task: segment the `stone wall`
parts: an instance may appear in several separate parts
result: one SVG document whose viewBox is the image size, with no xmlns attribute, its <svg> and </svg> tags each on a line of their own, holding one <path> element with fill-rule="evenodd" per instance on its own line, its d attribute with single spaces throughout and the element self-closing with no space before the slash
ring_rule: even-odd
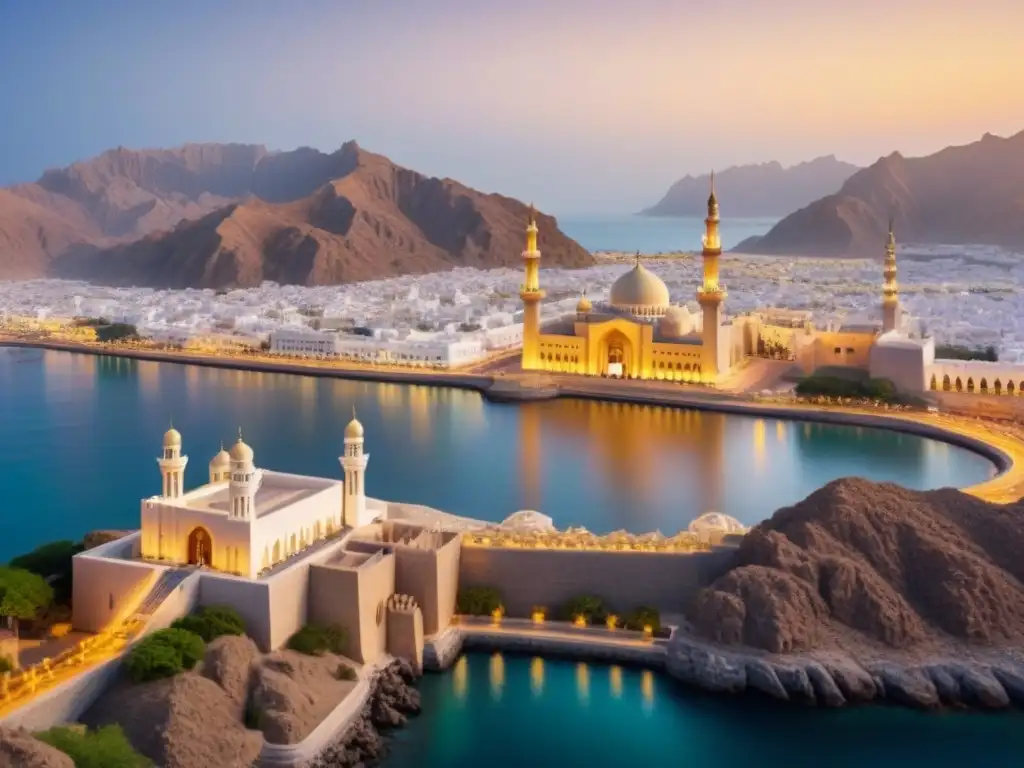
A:
<svg viewBox="0 0 1024 768">
<path fill-rule="evenodd" d="M 424 631 L 422 614 L 414 599 L 407 595 L 396 595 L 389 598 L 387 608 L 387 651 L 389 655 L 409 661 L 419 673 L 423 670 Z"/>
<path fill-rule="evenodd" d="M 467 546 L 460 551 L 459 588 L 478 586 L 493 587 L 501 592 L 508 616 L 528 617 L 533 606 L 540 605 L 552 610 L 573 597 L 590 594 L 602 597 L 613 611 L 624 613 L 641 605 L 652 606 L 664 613 L 681 613 L 699 588 L 706 585 L 726 569 L 734 551 L 734 547 L 720 547 L 707 552 L 682 553 L 631 552 L 584 550 L 552 550 Z"/>
<path fill-rule="evenodd" d="M 126 618 L 125 613 L 133 611 L 163 570 L 163 566 L 118 559 L 110 559 L 100 553 L 103 546 L 75 556 L 72 561 L 73 579 L 72 594 L 72 624 L 75 630 L 87 632 L 99 632 L 114 622 Z M 109 545 L 124 546 L 123 539 Z"/>
</svg>

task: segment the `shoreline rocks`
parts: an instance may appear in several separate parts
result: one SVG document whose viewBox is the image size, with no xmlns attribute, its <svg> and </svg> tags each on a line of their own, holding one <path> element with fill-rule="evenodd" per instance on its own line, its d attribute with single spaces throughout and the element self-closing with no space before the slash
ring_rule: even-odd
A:
<svg viewBox="0 0 1024 768">
<path fill-rule="evenodd" d="M 391 730 L 403 727 L 409 717 L 420 713 L 420 693 L 414 686 L 420 675 L 410 663 L 404 660 L 396 660 L 376 674 L 371 684 L 371 692 L 360 714 L 339 740 L 328 746 L 309 764 L 309 768 L 345 768 L 374 765 L 384 757 L 387 751 L 386 734 Z"/>
</svg>

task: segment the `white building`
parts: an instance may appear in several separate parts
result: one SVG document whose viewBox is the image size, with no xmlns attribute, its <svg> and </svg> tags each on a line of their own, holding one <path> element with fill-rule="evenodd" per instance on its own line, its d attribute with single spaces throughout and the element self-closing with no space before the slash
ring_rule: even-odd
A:
<svg viewBox="0 0 1024 768">
<path fill-rule="evenodd" d="M 270 335 L 270 353 L 304 357 L 328 357 L 346 360 L 418 367 L 456 367 L 468 364 L 480 359 L 486 354 L 486 334 L 479 334 L 469 338 L 416 338 L 412 336 L 397 338 L 394 332 L 379 332 L 372 337 L 331 331 L 319 331 L 303 328 L 273 330 Z"/>
<path fill-rule="evenodd" d="M 209 482 L 187 493 L 182 490 L 188 457 L 182 454 L 181 434 L 172 427 L 164 436 L 162 456 L 158 460 L 163 480 L 161 494 L 144 500 L 141 509 L 141 553 L 144 558 L 180 565 L 198 565 L 253 578 L 345 527 L 354 528 L 370 523 L 375 515 L 366 509 L 365 472 L 369 457 L 363 450 L 363 426 L 354 417 L 344 432 L 344 454 L 341 459 L 345 482 L 257 469 L 252 449 L 240 437 L 229 452 L 222 449 L 209 464 Z"/>
</svg>

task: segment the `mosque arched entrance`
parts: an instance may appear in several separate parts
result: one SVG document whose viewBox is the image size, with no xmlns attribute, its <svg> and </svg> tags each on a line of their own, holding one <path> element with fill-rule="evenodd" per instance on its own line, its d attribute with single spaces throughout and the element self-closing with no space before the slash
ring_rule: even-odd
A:
<svg viewBox="0 0 1024 768">
<path fill-rule="evenodd" d="M 191 531 L 188 537 L 188 563 L 191 565 L 212 566 L 212 539 L 208 531 L 200 525 Z"/>
<path fill-rule="evenodd" d="M 602 351 L 600 367 L 601 372 L 610 377 L 622 378 L 630 373 L 632 360 L 632 347 L 626 335 L 620 331 L 614 329 L 602 341 Z"/>
</svg>

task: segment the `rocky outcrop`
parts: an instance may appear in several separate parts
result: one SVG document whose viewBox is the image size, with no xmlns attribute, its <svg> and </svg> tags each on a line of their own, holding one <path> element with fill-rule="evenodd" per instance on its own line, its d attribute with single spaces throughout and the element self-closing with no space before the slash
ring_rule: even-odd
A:
<svg viewBox="0 0 1024 768">
<path fill-rule="evenodd" d="M 74 763 L 69 756 L 33 737 L 27 730 L 0 727 L 0 768 L 75 768 Z"/>
<path fill-rule="evenodd" d="M 227 695 L 230 703 L 229 711 L 238 719 L 242 719 L 252 686 L 256 662 L 260 655 L 259 649 L 251 638 L 244 636 L 222 636 L 212 641 L 207 647 L 202 667 L 202 674 L 219 685 Z"/>
<path fill-rule="evenodd" d="M 420 710 L 419 692 L 413 687 L 419 675 L 414 667 L 404 660 L 398 660 L 378 672 L 371 683 L 371 692 L 359 716 L 338 741 L 328 747 L 313 761 L 310 768 L 342 768 L 372 764 L 381 759 L 386 753 L 386 732 L 405 725 L 408 717 L 418 714 Z"/>
</svg>

